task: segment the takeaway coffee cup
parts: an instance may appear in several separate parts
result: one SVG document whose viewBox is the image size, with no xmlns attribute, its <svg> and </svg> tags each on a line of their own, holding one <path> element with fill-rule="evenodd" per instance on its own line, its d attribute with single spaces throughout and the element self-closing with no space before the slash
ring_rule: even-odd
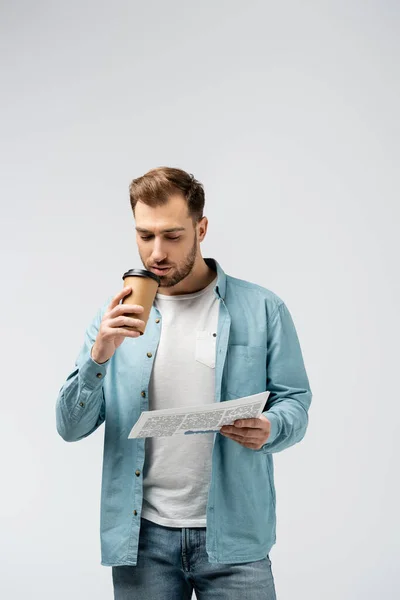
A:
<svg viewBox="0 0 400 600">
<path fill-rule="evenodd" d="M 122 304 L 140 305 L 144 307 L 143 313 L 126 313 L 126 316 L 142 320 L 145 324 L 143 328 L 123 326 L 125 328 L 134 331 L 139 331 L 142 336 L 145 330 L 150 313 L 160 282 L 160 278 L 155 274 L 150 271 L 139 269 L 132 269 L 123 274 L 122 278 L 124 281 L 124 287 L 131 287 L 133 291 L 122 299 Z"/>
</svg>

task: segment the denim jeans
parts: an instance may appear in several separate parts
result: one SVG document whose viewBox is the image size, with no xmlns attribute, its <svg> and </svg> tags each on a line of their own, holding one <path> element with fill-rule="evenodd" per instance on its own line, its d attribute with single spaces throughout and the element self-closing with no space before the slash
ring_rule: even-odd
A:
<svg viewBox="0 0 400 600">
<path fill-rule="evenodd" d="M 237 564 L 209 564 L 205 548 L 206 528 L 177 528 L 161 526 L 142 517 L 139 542 L 138 561 L 137 566 L 112 566 L 112 575 L 115 600 L 191 600 L 194 589 L 197 600 L 276 600 L 274 580 L 269 557 L 253 562 Z"/>
</svg>

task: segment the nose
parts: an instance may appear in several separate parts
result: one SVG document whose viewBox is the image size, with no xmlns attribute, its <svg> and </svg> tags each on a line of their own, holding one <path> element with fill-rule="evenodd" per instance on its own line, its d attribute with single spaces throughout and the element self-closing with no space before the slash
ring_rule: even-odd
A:
<svg viewBox="0 0 400 600">
<path fill-rule="evenodd" d="M 163 250 L 160 242 L 155 241 L 152 253 L 151 254 L 151 262 L 156 264 L 160 263 L 165 262 L 166 256 L 167 256 L 165 252 Z"/>
</svg>

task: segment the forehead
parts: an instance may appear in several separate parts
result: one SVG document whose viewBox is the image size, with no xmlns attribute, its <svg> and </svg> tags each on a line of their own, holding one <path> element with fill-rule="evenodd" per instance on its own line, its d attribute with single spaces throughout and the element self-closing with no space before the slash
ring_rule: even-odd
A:
<svg viewBox="0 0 400 600">
<path fill-rule="evenodd" d="M 188 207 L 185 199 L 181 196 L 171 196 L 169 200 L 165 205 L 153 207 L 147 205 L 139 201 L 136 205 L 135 212 L 136 230 L 140 232 L 158 232 L 162 233 L 180 230 L 181 231 L 186 229 L 191 219 L 188 213 Z"/>
</svg>

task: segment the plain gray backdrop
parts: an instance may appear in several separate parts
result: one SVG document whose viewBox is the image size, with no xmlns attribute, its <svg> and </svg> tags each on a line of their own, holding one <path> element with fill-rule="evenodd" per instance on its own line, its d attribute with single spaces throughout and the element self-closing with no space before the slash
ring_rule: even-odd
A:
<svg viewBox="0 0 400 600">
<path fill-rule="evenodd" d="M 301 443 L 274 455 L 277 498 L 277 542 L 270 553 L 278 600 L 393 600 L 399 597 L 398 561 L 400 548 L 399 505 L 399 315 L 399 5 L 396 1 L 226 2 L 39 1 L 3 2 L 0 16 L 1 114 L 1 276 L 2 366 L 0 595 L 6 599 L 102 600 L 112 598 L 111 568 L 100 566 L 99 510 L 104 427 L 78 443 L 66 443 L 56 433 L 55 404 L 59 389 L 73 368 L 88 324 L 107 297 L 121 290 L 123 271 L 140 265 L 127 187 L 132 179 L 157 166 L 176 166 L 193 173 L 205 186 L 209 229 L 201 250 L 204 257 L 215 257 L 227 273 L 263 285 L 284 299 L 295 321 L 313 394 L 308 432 Z"/>
</svg>

